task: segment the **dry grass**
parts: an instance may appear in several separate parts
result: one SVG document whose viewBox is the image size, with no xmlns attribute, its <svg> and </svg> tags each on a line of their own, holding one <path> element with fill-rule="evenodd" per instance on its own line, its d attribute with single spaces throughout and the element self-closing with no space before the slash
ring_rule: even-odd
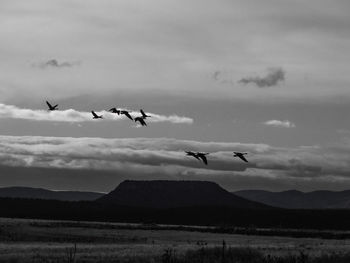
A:
<svg viewBox="0 0 350 263">
<path fill-rule="evenodd" d="M 329 240 L 305 238 L 296 238 L 265 236 L 253 236 L 168 230 L 153 230 L 137 229 L 133 226 L 130 230 L 125 227 L 121 229 L 114 224 L 35 220 L 0 219 L 0 262 L 106 262 L 127 262 L 180 263 L 193 262 L 203 263 L 222 262 L 222 240 L 225 240 L 225 255 L 224 259 L 226 263 L 235 262 L 309 263 L 320 262 L 325 263 L 332 262 L 350 262 L 350 240 Z"/>
<path fill-rule="evenodd" d="M 95 249 L 86 249 L 80 250 L 78 246 L 75 254 L 69 253 L 75 251 L 75 246 L 67 247 L 63 250 L 41 250 L 37 251 L 31 255 L 26 254 L 1 256 L 0 262 L 15 262 L 19 263 L 26 262 L 35 262 L 42 263 L 46 262 L 59 263 L 63 262 L 74 263 L 83 262 L 87 263 L 98 262 L 108 263 L 112 262 L 129 263 L 139 263 L 143 262 L 156 263 L 346 263 L 350 262 L 350 253 L 333 253 L 318 255 L 311 255 L 301 250 L 296 254 L 277 255 L 265 254 L 256 249 L 248 248 L 227 248 L 223 249 L 223 247 L 201 248 L 188 250 L 181 253 L 175 249 L 171 248 L 164 249 L 161 253 L 144 253 L 141 255 L 130 253 L 125 254 L 116 252 L 112 250 L 108 251 Z"/>
</svg>

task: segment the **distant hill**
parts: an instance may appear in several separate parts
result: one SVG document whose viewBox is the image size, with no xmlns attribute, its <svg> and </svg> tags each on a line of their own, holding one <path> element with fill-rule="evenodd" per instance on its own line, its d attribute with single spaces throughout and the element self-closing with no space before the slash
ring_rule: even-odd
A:
<svg viewBox="0 0 350 263">
<path fill-rule="evenodd" d="M 98 199 L 105 194 L 93 192 L 68 191 L 54 191 L 40 188 L 20 187 L 6 187 L 4 188 L 0 188 L 0 197 L 16 198 L 39 199 L 51 200 L 72 201 L 92 201 Z"/>
<path fill-rule="evenodd" d="M 285 209 L 269 206 L 242 198 L 225 190 L 215 183 L 196 181 L 125 181 L 110 193 L 101 197 L 94 201 L 67 201 L 0 197 L 0 217 L 19 218 L 36 218 L 62 220 L 87 221 L 107 221 L 131 223 L 140 223 L 144 225 L 160 224 L 183 225 L 216 226 L 216 231 L 224 233 L 235 233 L 236 227 L 243 227 L 243 234 L 256 234 L 256 228 L 263 228 L 267 235 L 279 235 L 279 229 L 293 229 L 293 237 L 306 237 L 299 229 L 316 229 L 323 230 L 327 229 L 344 230 L 348 231 L 350 227 L 350 209 Z M 340 231 L 335 236 L 331 235 L 325 238 L 348 238 L 346 233 L 343 237 Z M 289 201 L 291 199 L 295 191 L 288 191 Z M 271 232 L 265 228 L 272 228 Z M 325 195 L 321 191 L 321 196 Z"/>
<path fill-rule="evenodd" d="M 350 209 L 350 190 L 336 192 L 334 191 L 316 191 L 304 193 L 304 192 L 294 190 L 279 192 L 273 192 L 261 190 L 244 190 L 235 192 L 233 193 L 239 196 L 253 201 L 259 202 L 276 207 L 286 208 L 293 209 Z"/>
<path fill-rule="evenodd" d="M 160 180 L 152 181 L 132 181 L 128 180 L 121 183 L 116 189 L 109 193 L 98 199 L 97 202 L 133 207 L 162 208 L 191 207 L 189 206 L 228 206 L 238 208 L 267 208 L 267 206 L 259 203 L 247 200 L 229 192 L 222 188 L 217 184 L 213 182 L 201 181 L 164 181 Z"/>
<path fill-rule="evenodd" d="M 17 218 L 31 218 L 57 220 L 90 221 L 136 223 L 141 224 L 148 228 L 151 224 L 156 224 L 214 226 L 220 233 L 236 233 L 236 227 L 242 227 L 246 229 L 242 233 L 256 235 L 256 228 L 261 228 L 268 235 L 278 236 L 281 229 L 293 229 L 293 236 L 298 237 L 306 237 L 300 229 L 339 230 L 343 230 L 344 234 L 338 231 L 331 235 L 324 238 L 332 238 L 343 239 L 348 238 L 348 231 L 350 228 L 350 209 L 328 209 L 318 210 L 298 209 L 300 210 L 271 208 L 272 209 L 250 209 L 220 206 L 201 206 L 159 209 L 153 208 L 119 206 L 114 204 L 106 204 L 93 201 L 80 201 L 76 202 L 68 201 L 34 199 L 6 198 L 0 198 L 0 217 Z M 265 228 L 272 228 L 271 231 Z"/>
</svg>

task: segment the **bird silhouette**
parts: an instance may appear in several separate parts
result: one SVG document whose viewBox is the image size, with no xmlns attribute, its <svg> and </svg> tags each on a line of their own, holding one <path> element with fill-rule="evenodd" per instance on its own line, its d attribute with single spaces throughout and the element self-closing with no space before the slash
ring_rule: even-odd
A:
<svg viewBox="0 0 350 263">
<path fill-rule="evenodd" d="M 142 113 L 142 118 L 145 119 L 148 117 L 152 117 L 146 114 L 145 113 L 142 108 L 141 110 L 140 108 L 141 115 Z"/>
<path fill-rule="evenodd" d="M 136 123 L 137 121 L 140 122 L 141 125 L 143 126 L 147 126 L 146 122 L 145 122 L 143 117 L 141 115 L 140 117 L 136 117 L 134 120 Z"/>
<path fill-rule="evenodd" d="M 119 115 L 120 115 L 121 111 L 115 108 L 115 107 L 113 108 L 112 108 L 108 111 L 114 113 L 115 113 Z"/>
<path fill-rule="evenodd" d="M 53 106 L 47 101 L 46 102 L 47 106 L 48 104 L 49 109 L 47 110 L 52 111 L 58 110 L 57 106 L 58 108 L 58 104 L 57 104 Z"/>
<path fill-rule="evenodd" d="M 248 154 L 249 153 L 236 152 L 232 152 L 235 154 L 232 156 L 237 157 L 244 161 L 244 162 L 248 162 L 248 160 L 243 156 Z"/>
<path fill-rule="evenodd" d="M 93 119 L 101 119 L 104 117 L 102 115 L 98 115 L 93 111 L 91 111 L 92 115 L 93 115 Z"/>
<path fill-rule="evenodd" d="M 131 120 L 133 120 L 132 116 L 130 114 L 127 110 L 124 110 L 120 111 L 120 114 L 124 115 L 130 119 Z"/>
<path fill-rule="evenodd" d="M 197 156 L 203 161 L 205 165 L 208 165 L 208 162 L 206 156 L 207 155 L 210 153 L 205 153 L 197 152 Z"/>
</svg>

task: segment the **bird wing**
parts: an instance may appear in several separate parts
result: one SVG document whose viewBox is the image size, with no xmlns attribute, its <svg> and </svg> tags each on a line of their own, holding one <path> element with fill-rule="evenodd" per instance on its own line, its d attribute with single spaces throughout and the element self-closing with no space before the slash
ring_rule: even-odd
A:
<svg viewBox="0 0 350 263">
<path fill-rule="evenodd" d="M 243 160 L 243 161 L 248 162 L 248 161 L 244 156 L 243 154 L 237 154 L 237 158 L 238 157 Z"/>
<path fill-rule="evenodd" d="M 98 117 L 98 115 L 93 111 L 91 111 L 91 112 L 94 117 Z"/>
<path fill-rule="evenodd" d="M 125 116 L 126 116 L 130 119 L 133 120 L 133 119 L 129 113 L 130 112 L 124 112 Z"/>
<path fill-rule="evenodd" d="M 47 101 L 46 102 L 46 103 L 51 110 L 53 108 L 51 104 Z"/>
<path fill-rule="evenodd" d="M 147 125 L 143 118 L 140 118 L 140 122 L 142 126 L 147 126 Z"/>
<path fill-rule="evenodd" d="M 145 113 L 141 108 L 140 111 L 143 117 L 147 116 L 146 115 Z"/>
<path fill-rule="evenodd" d="M 200 161 L 200 160 L 199 156 L 198 156 L 194 154 L 192 154 L 193 157 Z"/>
<path fill-rule="evenodd" d="M 111 108 L 109 111 L 114 113 L 115 111 L 116 113 L 116 108 Z"/>
<path fill-rule="evenodd" d="M 200 155 L 197 157 L 201 158 L 206 165 L 208 164 L 207 159 L 205 155 Z"/>
</svg>

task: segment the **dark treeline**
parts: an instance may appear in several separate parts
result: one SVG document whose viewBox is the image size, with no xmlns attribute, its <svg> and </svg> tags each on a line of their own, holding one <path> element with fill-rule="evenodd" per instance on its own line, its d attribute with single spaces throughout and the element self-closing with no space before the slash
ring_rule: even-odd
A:
<svg viewBox="0 0 350 263">
<path fill-rule="evenodd" d="M 154 209 L 118 206 L 86 201 L 76 202 L 49 200 L 27 199 L 0 198 L 0 217 L 31 218 L 59 220 L 102 221 L 117 222 L 140 223 L 174 224 L 181 225 L 198 225 L 228 227 L 269 228 L 285 228 L 329 230 L 350 230 L 350 210 L 299 210 L 277 209 L 240 209 L 229 207 L 189 207 L 166 209 Z"/>
</svg>

